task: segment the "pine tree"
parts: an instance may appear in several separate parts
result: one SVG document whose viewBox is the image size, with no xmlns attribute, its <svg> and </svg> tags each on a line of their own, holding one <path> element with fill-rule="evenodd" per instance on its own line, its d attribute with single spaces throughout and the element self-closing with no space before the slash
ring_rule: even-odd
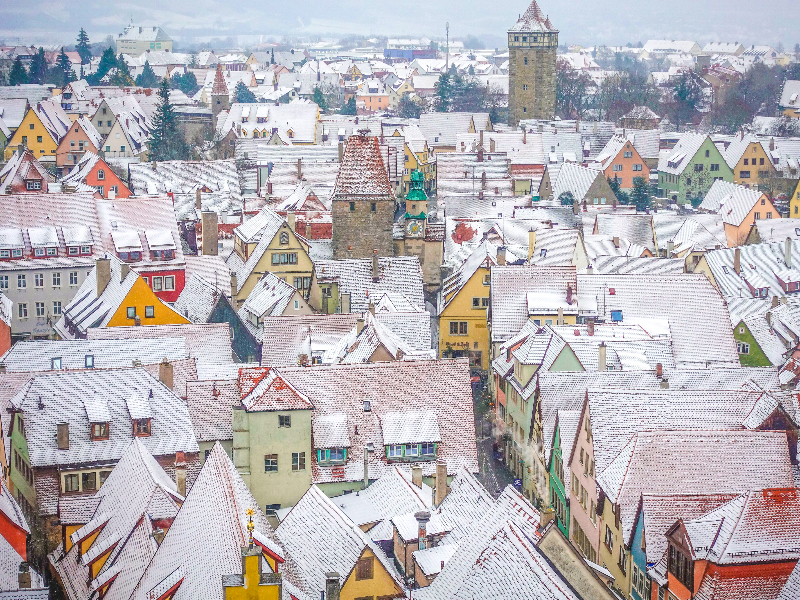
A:
<svg viewBox="0 0 800 600">
<path fill-rule="evenodd" d="M 115 66 L 116 70 L 110 80 L 111 85 L 124 86 L 133 85 L 134 81 L 131 75 L 127 64 L 124 60 L 121 53 L 116 60 Z"/>
<path fill-rule="evenodd" d="M 189 149 L 183 138 L 183 134 L 178 125 L 174 109 L 169 98 L 169 83 L 166 78 L 162 82 L 158 92 L 159 102 L 152 120 L 152 126 L 148 140 L 149 161 L 180 160 L 189 158 Z"/>
<path fill-rule="evenodd" d="M 156 87 L 158 84 L 158 79 L 148 61 L 146 61 L 141 74 L 136 77 L 135 84 L 140 87 Z"/>
<path fill-rule="evenodd" d="M 321 112 L 325 112 L 327 109 L 327 103 L 324 96 L 322 91 L 319 87 L 315 87 L 314 90 L 312 100 L 315 104 L 317 104 Z"/>
<path fill-rule="evenodd" d="M 344 105 L 341 110 L 341 115 L 357 115 L 357 108 L 355 96 L 352 96 Z"/>
<path fill-rule="evenodd" d="M 28 75 L 21 62 L 21 58 L 17 55 L 9 75 L 9 85 L 13 86 L 27 83 L 28 79 Z"/>
<path fill-rule="evenodd" d="M 86 64 L 90 63 L 92 55 L 89 45 L 89 38 L 85 30 L 81 27 L 77 40 L 76 49 L 81 59 L 81 64 Z"/>
<path fill-rule="evenodd" d="M 253 92 L 248 89 L 242 81 L 239 81 L 236 85 L 234 89 L 234 94 L 235 102 L 240 103 L 253 103 L 258 102 Z"/>
<path fill-rule="evenodd" d="M 29 82 L 39 84 L 44 83 L 47 72 L 47 64 L 43 48 L 41 46 L 34 56 L 29 66 L 28 79 Z"/>
<path fill-rule="evenodd" d="M 117 60 L 113 48 L 109 47 L 103 52 L 97 71 L 87 79 L 91 85 L 98 85 L 102 79 L 111 69 L 117 67 Z"/>
<path fill-rule="evenodd" d="M 412 100 L 407 93 L 401 97 L 398 108 L 398 116 L 402 118 L 419 118 L 422 111 L 421 106 Z"/>
<path fill-rule="evenodd" d="M 451 104 L 454 93 L 454 86 L 451 80 L 451 74 L 447 73 L 443 73 L 435 84 L 434 98 L 435 110 L 438 112 L 448 112 Z"/>
<path fill-rule="evenodd" d="M 631 203 L 635 205 L 637 211 L 644 211 L 650 208 L 651 204 L 650 189 L 649 183 L 642 177 L 635 177 L 633 181 L 633 188 L 630 195 Z"/>
<path fill-rule="evenodd" d="M 62 78 L 60 83 L 61 87 L 66 86 L 70 81 L 74 81 L 75 77 L 70 61 L 62 46 L 62 48 L 57 60 L 56 67 L 57 75 Z"/>
</svg>

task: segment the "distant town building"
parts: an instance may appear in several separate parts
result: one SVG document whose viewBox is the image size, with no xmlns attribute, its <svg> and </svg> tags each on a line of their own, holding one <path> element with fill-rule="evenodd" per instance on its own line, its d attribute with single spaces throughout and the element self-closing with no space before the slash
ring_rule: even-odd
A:
<svg viewBox="0 0 800 600">
<path fill-rule="evenodd" d="M 119 34 L 116 40 L 116 54 L 128 54 L 137 56 L 150 50 L 155 50 L 172 51 L 173 47 L 173 41 L 160 27 L 154 26 L 137 26 L 130 24 L 124 29 L 123 33 Z"/>
<path fill-rule="evenodd" d="M 556 52 L 558 44 L 558 32 L 552 25 L 534 0 L 526 11 L 508 31 L 509 61 L 509 124 L 515 126 L 523 119 L 549 119 L 553 117 L 555 109 L 556 75 Z"/>
</svg>

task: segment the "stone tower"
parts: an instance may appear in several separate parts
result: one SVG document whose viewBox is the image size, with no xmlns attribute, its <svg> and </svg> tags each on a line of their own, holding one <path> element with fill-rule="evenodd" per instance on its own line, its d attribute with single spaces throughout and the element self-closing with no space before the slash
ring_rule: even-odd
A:
<svg viewBox="0 0 800 600">
<path fill-rule="evenodd" d="M 375 252 L 381 257 L 392 256 L 394 252 L 393 239 L 393 228 L 396 203 L 387 171 L 381 156 L 378 138 L 366 135 L 366 130 L 348 138 L 340 166 L 332 198 L 332 245 L 334 259 L 358 259 L 371 258 Z"/>
<path fill-rule="evenodd" d="M 509 125 L 516 127 L 521 119 L 552 119 L 555 112 L 556 82 L 556 55 L 558 43 L 558 32 L 543 14 L 534 0 L 526 11 L 508 31 L 509 61 Z"/>
<path fill-rule="evenodd" d="M 230 107 L 229 96 L 229 91 L 225 82 L 221 67 L 221 63 L 218 62 L 211 94 L 211 105 L 213 117 L 215 125 L 219 113 L 223 111 L 228 111 Z"/>
</svg>

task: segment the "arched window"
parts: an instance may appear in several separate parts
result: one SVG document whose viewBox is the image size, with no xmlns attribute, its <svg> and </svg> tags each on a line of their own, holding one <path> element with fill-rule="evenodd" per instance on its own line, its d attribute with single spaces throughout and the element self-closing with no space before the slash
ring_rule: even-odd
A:
<svg viewBox="0 0 800 600">
<path fill-rule="evenodd" d="M 97 179 L 100 180 L 104 180 L 105 178 L 105 172 L 103 169 L 99 169 L 97 173 Z"/>
<path fill-rule="evenodd" d="M 281 245 L 288 245 L 289 243 L 289 236 L 287 232 L 281 232 L 280 235 L 279 240 Z"/>
</svg>

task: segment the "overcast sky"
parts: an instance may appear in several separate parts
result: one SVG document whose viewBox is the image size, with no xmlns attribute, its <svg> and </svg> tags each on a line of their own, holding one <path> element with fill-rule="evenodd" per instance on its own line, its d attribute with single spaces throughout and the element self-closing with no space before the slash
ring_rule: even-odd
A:
<svg viewBox="0 0 800 600">
<path fill-rule="evenodd" d="M 183 2 L 106 0 L 43 0 L 39 2 L 0 0 L 0 38 L 7 43 L 72 43 L 78 29 L 83 25 L 93 41 L 99 41 L 108 34 L 118 34 L 131 19 L 138 24 L 158 24 L 177 41 L 243 35 L 269 37 L 323 35 L 343 36 L 348 34 L 444 37 L 445 22 L 450 22 L 451 40 L 471 34 L 483 39 L 491 47 L 504 44 L 505 31 L 527 7 L 527 3 L 510 0 L 409 0 L 386 2 L 366 2 L 362 0 L 237 0 L 222 2 L 215 0 L 195 0 Z M 586 45 L 635 43 L 649 39 L 691 39 L 703 44 L 708 41 L 738 41 L 746 44 L 759 43 L 775 45 L 782 41 L 790 49 L 800 40 L 798 0 L 775 0 L 765 3 L 754 0 L 542 0 L 540 6 L 559 30 L 561 43 Z"/>
</svg>

